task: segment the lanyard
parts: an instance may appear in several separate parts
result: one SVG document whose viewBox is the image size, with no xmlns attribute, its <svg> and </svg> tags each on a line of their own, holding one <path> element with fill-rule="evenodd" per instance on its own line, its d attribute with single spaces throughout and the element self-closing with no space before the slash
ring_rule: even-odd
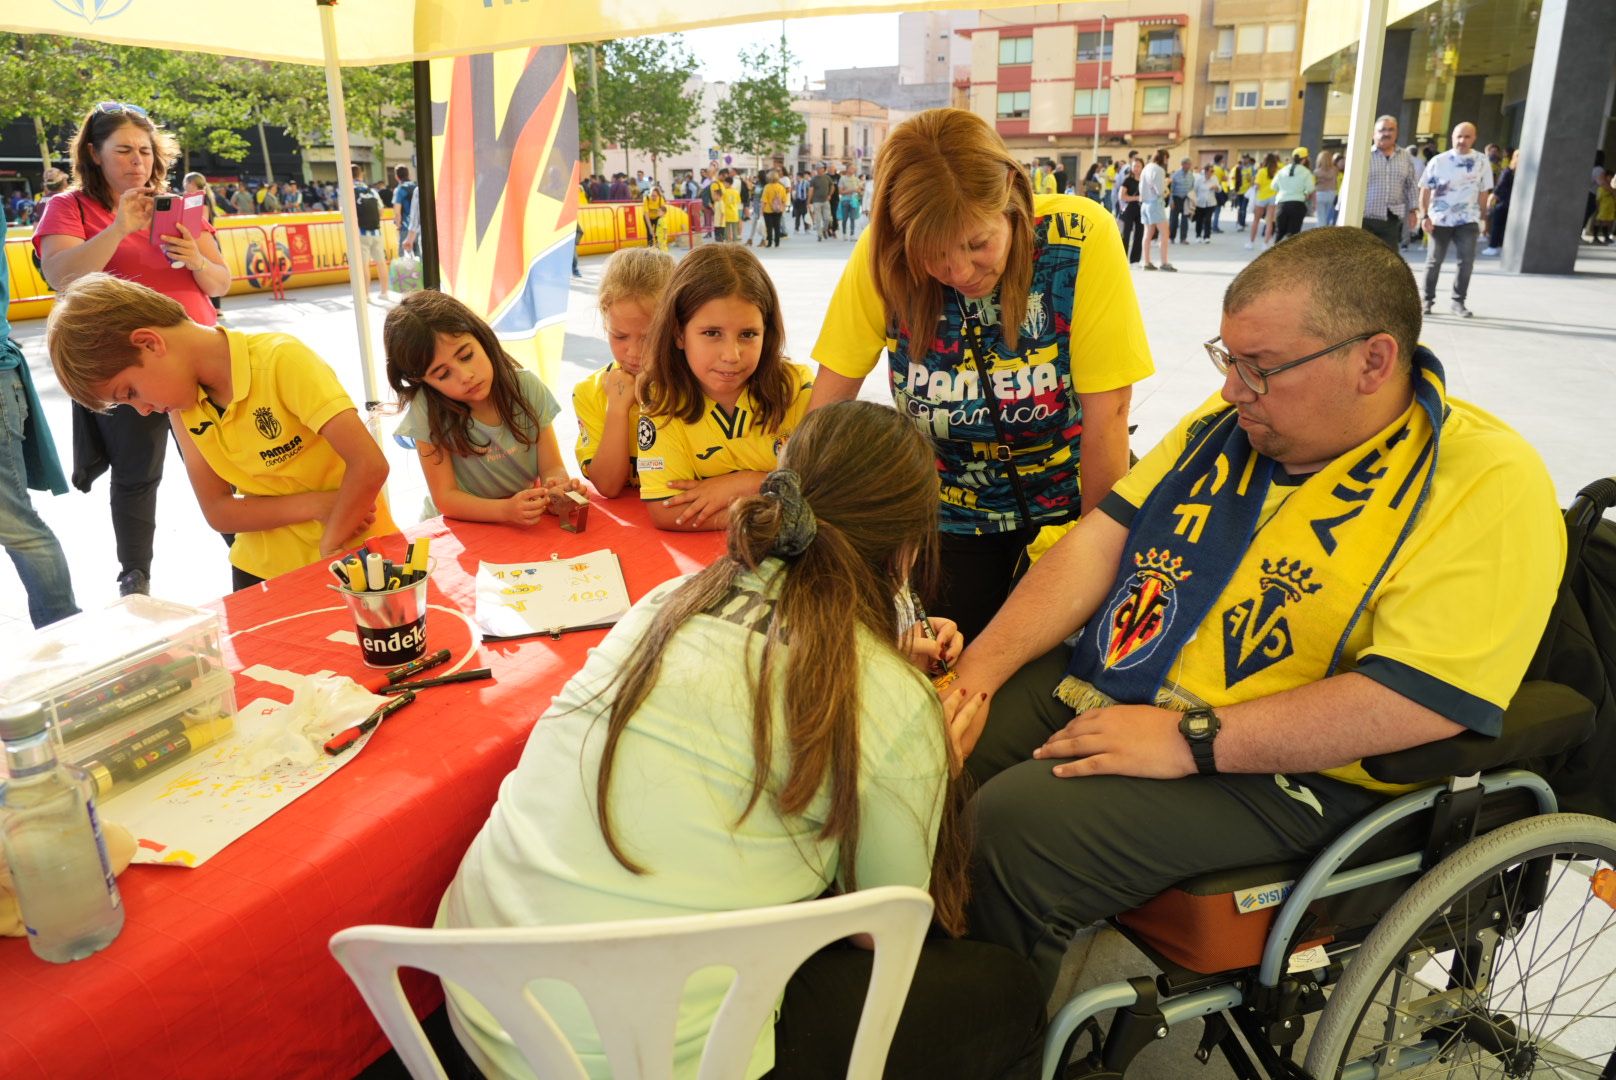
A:
<svg viewBox="0 0 1616 1080">
<path fill-rule="evenodd" d="M 1004 433 L 1000 418 L 1000 403 L 993 389 L 984 361 L 983 330 L 979 313 L 971 311 L 956 291 L 954 296 L 961 315 L 964 351 L 966 358 L 976 370 L 996 435 L 992 455 L 994 459 L 1002 464 L 1013 489 L 1021 516 L 1021 526 L 1030 526 L 1033 520 L 1020 475 L 1012 459 L 1012 452 Z"/>
</svg>

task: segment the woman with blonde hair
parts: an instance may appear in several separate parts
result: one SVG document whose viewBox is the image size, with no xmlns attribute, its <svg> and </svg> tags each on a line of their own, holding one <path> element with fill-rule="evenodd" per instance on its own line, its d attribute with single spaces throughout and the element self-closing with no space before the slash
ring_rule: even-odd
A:
<svg viewBox="0 0 1616 1080">
<path fill-rule="evenodd" d="M 942 582 L 932 604 L 972 636 L 984 627 L 1007 595 L 1026 546 L 1042 527 L 1065 524 L 1098 505 L 1128 467 L 1127 417 L 1132 384 L 1154 372 L 1139 310 L 1114 218 L 1097 203 L 1077 195 L 1033 195 L 1030 179 L 991 127 L 968 110 L 938 109 L 921 113 L 893 129 L 879 154 L 873 212 L 831 301 L 813 356 L 819 365 L 811 408 L 853 397 L 885 350 L 896 406 L 931 439 L 941 484 Z"/>
</svg>

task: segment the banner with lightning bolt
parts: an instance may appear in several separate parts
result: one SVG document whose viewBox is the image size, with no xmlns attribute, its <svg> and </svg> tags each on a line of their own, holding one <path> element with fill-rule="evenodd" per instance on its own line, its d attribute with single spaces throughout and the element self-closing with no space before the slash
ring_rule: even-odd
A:
<svg viewBox="0 0 1616 1080">
<path fill-rule="evenodd" d="M 432 146 L 441 287 L 489 321 L 511 356 L 536 372 L 548 386 L 556 386 L 564 331 L 577 208 L 578 121 L 576 91 L 568 48 L 552 45 L 432 60 Z"/>
</svg>

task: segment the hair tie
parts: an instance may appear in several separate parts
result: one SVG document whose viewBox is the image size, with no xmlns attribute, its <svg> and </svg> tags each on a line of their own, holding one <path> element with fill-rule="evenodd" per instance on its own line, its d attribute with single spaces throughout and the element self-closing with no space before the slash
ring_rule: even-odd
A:
<svg viewBox="0 0 1616 1080">
<path fill-rule="evenodd" d="M 802 495 L 800 477 L 794 470 L 778 469 L 767 474 L 759 490 L 761 495 L 776 501 L 780 509 L 780 528 L 769 550 L 769 554 L 785 558 L 795 558 L 804 552 L 813 541 L 817 533 L 817 522 L 812 510 Z"/>
</svg>

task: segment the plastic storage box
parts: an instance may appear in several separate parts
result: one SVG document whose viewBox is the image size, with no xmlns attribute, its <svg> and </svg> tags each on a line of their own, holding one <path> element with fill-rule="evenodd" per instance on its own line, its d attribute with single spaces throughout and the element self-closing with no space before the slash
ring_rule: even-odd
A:
<svg viewBox="0 0 1616 1080">
<path fill-rule="evenodd" d="M 214 613 L 134 594 L 96 612 L 85 612 L 36 631 L 15 655 L 0 658 L 0 702 L 38 700 L 45 706 L 61 760 L 86 769 L 101 799 L 137 783 L 230 734 L 236 709 L 233 679 L 224 664 L 218 620 Z"/>
</svg>

